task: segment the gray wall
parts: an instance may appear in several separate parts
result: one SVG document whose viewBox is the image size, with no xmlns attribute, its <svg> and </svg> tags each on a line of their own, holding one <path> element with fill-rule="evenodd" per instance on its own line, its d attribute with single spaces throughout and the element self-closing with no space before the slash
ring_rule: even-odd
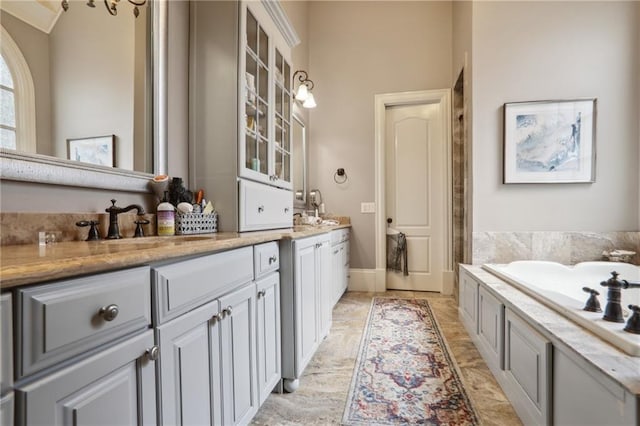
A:
<svg viewBox="0 0 640 426">
<path fill-rule="evenodd" d="M 639 229 L 639 138 L 638 119 L 640 115 L 638 51 L 638 2 L 477 2 L 473 9 L 473 133 L 474 231 L 631 231 Z M 505 102 L 577 98 L 597 97 L 597 143 L 596 184 L 502 185 L 502 106 Z"/>
<path fill-rule="evenodd" d="M 310 2 L 309 13 L 309 65 L 312 78 L 316 84 L 314 91 L 318 107 L 309 114 L 311 125 L 310 165 L 309 170 L 311 187 L 320 188 L 328 212 L 350 216 L 353 227 L 351 246 L 351 268 L 375 268 L 374 214 L 360 214 L 360 202 L 374 202 L 374 95 L 382 93 L 446 88 L 451 86 L 451 54 L 452 6 L 450 2 Z M 336 168 L 344 168 L 349 178 L 347 184 L 337 185 L 333 179 Z"/>
</svg>

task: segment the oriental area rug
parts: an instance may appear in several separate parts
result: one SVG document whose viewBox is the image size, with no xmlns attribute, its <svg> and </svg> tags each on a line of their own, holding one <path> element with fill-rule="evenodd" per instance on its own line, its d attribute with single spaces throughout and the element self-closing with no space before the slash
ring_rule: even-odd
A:
<svg viewBox="0 0 640 426">
<path fill-rule="evenodd" d="M 478 425 L 479 421 L 461 381 L 457 367 L 451 357 L 427 300 L 387 298 L 375 298 L 372 303 L 360 348 L 342 422 L 345 425 L 385 425 L 408 424 L 437 425 Z"/>
</svg>

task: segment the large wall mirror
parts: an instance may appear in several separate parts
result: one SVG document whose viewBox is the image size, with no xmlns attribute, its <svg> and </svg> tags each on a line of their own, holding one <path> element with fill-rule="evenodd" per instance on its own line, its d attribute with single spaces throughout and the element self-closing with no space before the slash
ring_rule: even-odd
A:
<svg viewBox="0 0 640 426">
<path fill-rule="evenodd" d="M 166 3 L 147 0 L 136 19 L 130 2 L 120 2 L 116 16 L 112 16 L 100 1 L 88 8 L 85 1 L 69 1 L 69 9 L 64 13 L 59 0 L 2 0 L 1 8 L 3 73 L 17 81 L 2 80 L 3 88 L 15 89 L 15 98 L 31 98 L 31 107 L 16 110 L 16 116 L 0 123 L 2 178 L 47 183 L 105 188 L 128 188 L 135 191 L 146 191 L 149 175 L 166 172 Z M 27 66 L 20 69 L 21 62 Z"/>
<path fill-rule="evenodd" d="M 299 208 L 306 208 L 307 179 L 307 136 L 304 122 L 302 116 L 297 113 L 293 113 L 292 140 L 292 169 L 293 173 L 294 205 Z"/>
</svg>

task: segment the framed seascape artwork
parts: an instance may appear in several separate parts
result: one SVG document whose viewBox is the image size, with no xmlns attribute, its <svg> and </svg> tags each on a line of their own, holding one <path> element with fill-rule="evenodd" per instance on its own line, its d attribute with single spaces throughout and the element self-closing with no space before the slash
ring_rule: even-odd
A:
<svg viewBox="0 0 640 426">
<path fill-rule="evenodd" d="M 116 156 L 115 147 L 115 135 L 107 135 L 105 136 L 93 137 L 74 139 L 67 139 L 67 149 L 68 159 L 92 164 L 110 167 L 115 167 L 115 160 Z"/>
<path fill-rule="evenodd" d="M 596 99 L 580 99 L 574 100 L 504 103 L 504 183 L 588 183 L 595 182 L 595 141 Z"/>
</svg>

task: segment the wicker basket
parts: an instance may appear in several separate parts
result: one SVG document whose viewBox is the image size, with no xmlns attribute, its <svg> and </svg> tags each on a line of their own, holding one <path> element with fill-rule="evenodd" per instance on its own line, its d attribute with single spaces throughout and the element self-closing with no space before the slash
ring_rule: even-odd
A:
<svg viewBox="0 0 640 426">
<path fill-rule="evenodd" d="M 218 216 L 216 212 L 210 214 L 198 213 L 176 213 L 175 223 L 176 221 L 176 235 L 200 234 L 205 233 L 213 233 L 217 232 L 217 228 Z"/>
</svg>

